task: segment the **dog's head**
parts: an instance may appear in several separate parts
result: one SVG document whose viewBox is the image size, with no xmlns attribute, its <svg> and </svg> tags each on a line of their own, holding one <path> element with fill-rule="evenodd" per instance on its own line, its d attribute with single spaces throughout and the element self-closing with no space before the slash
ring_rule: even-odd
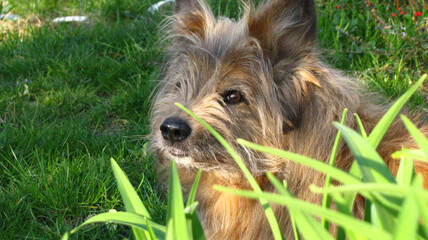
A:
<svg viewBox="0 0 428 240">
<path fill-rule="evenodd" d="M 303 66 L 312 62 L 316 32 L 316 14 L 313 0 L 272 0 L 262 5 L 255 10 L 250 6 L 245 6 L 244 16 L 237 22 L 226 18 L 215 18 L 207 5 L 200 0 L 177 0 L 171 23 L 171 44 L 165 67 L 165 75 L 159 86 L 152 112 L 152 144 L 158 153 L 160 161 L 175 159 L 179 165 L 191 168 L 201 168 L 208 171 L 219 171 L 234 172 L 238 169 L 231 157 L 215 138 L 192 118 L 175 106 L 173 102 L 179 102 L 211 125 L 232 145 L 255 175 L 277 168 L 277 163 L 265 160 L 265 156 L 234 144 L 236 138 L 241 138 L 261 144 L 280 148 L 284 146 L 284 135 L 298 127 L 303 103 L 308 96 L 311 85 L 318 85 L 315 74 Z"/>
</svg>

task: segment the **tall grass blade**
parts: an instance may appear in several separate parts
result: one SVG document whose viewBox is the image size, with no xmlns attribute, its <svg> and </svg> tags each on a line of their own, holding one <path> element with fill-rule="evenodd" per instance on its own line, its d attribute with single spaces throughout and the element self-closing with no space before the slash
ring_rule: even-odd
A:
<svg viewBox="0 0 428 240">
<path fill-rule="evenodd" d="M 425 239 L 428 239 L 428 214 L 427 199 L 420 195 L 416 195 L 415 198 L 417 205 L 418 209 L 419 207 L 420 214 L 422 217 L 422 228 L 424 232 Z"/>
<path fill-rule="evenodd" d="M 331 154 L 329 162 L 329 165 L 334 166 L 340 141 L 341 135 L 340 131 L 338 131 L 336 136 Z M 330 208 L 330 198 L 329 196 L 326 192 L 323 196 L 322 202 L 322 206 L 325 208 Z M 330 228 L 329 223 L 325 218 L 321 218 L 321 224 L 328 232 Z M 330 186 L 331 182 L 331 177 L 328 173 L 326 176 L 325 185 L 323 185 L 327 188 Z M 345 108 L 342 115 L 341 124 L 344 124 L 346 116 L 348 110 L 349 109 Z"/>
<path fill-rule="evenodd" d="M 115 177 L 122 197 L 125 205 L 125 207 L 128 212 L 132 212 L 140 214 L 149 218 L 151 218 L 149 213 L 141 200 L 126 176 L 126 175 L 121 169 L 115 160 L 113 158 L 111 159 L 112 169 Z"/>
<path fill-rule="evenodd" d="M 266 153 L 286 159 L 290 161 L 296 162 L 312 168 L 318 171 L 327 174 L 331 174 L 332 178 L 344 184 L 358 184 L 363 183 L 354 176 L 342 170 L 329 165 L 329 164 L 320 161 L 304 156 L 279 149 L 267 147 L 253 143 L 247 141 L 242 139 L 237 139 L 238 143 L 244 146 L 261 152 Z M 377 196 L 375 197 L 385 205 L 392 209 L 397 209 L 400 207 L 396 202 L 388 200 L 381 196 Z M 372 200 L 374 196 L 368 195 L 363 196 Z"/>
<path fill-rule="evenodd" d="M 175 161 L 171 161 L 169 176 L 168 199 L 168 207 L 167 211 L 168 229 L 173 231 L 173 239 L 189 239 L 189 237 L 186 219 L 184 211 L 184 205 L 183 199 L 180 182 L 176 166 Z M 172 229 L 169 228 L 172 223 Z"/>
<path fill-rule="evenodd" d="M 70 233 L 68 232 L 67 232 L 62 236 L 61 240 L 68 240 L 69 238 Z M 1 5 L 1 1 L 0 3 Z"/>
<path fill-rule="evenodd" d="M 297 209 L 289 209 L 290 218 L 294 219 L 299 229 L 302 229 L 301 233 L 305 239 L 318 239 L 322 240 L 327 239 L 333 239 L 327 230 L 326 230 L 309 214 Z M 268 173 L 267 176 L 270 181 L 280 194 L 293 198 L 295 198 L 272 174 Z M 293 225 L 295 239 L 300 239 L 299 235 L 295 226 Z"/>
<path fill-rule="evenodd" d="M 361 135 L 364 139 L 368 139 L 368 137 L 363 124 L 359 116 L 357 115 L 359 114 L 354 113 L 355 119 L 356 117 L 358 127 Z M 342 123 L 341 123 L 342 125 L 344 124 Z"/>
<path fill-rule="evenodd" d="M 191 235 L 191 239 L 196 240 L 202 240 L 206 239 L 202 225 L 195 210 L 186 213 L 186 220 L 189 231 L 189 235 Z M 199 183 L 202 172 L 202 170 L 199 170 L 195 178 L 193 185 L 189 194 L 188 199 L 186 205 L 186 209 L 196 203 L 195 200 L 197 188 Z"/>
<path fill-rule="evenodd" d="M 399 98 L 387 112 L 381 119 L 376 126 L 371 132 L 368 138 L 371 146 L 375 149 L 377 148 L 388 129 L 394 121 L 396 117 L 404 105 L 417 90 L 426 78 L 428 74 L 424 74 L 406 93 Z"/>
<path fill-rule="evenodd" d="M 396 178 L 398 184 L 406 186 L 410 186 L 412 182 L 412 180 L 415 174 L 414 169 L 413 159 L 409 158 L 410 157 L 406 154 L 404 155 L 403 155 L 400 162 L 399 167 Z"/>
<path fill-rule="evenodd" d="M 119 166 L 115 160 L 111 157 L 111 163 L 113 172 L 116 180 L 127 212 L 136 213 L 140 214 L 149 218 L 151 218 L 150 215 L 132 185 L 129 181 L 126 175 Z M 150 237 L 148 232 L 132 227 L 136 240 L 143 239 L 141 240 L 147 239 Z"/>
<path fill-rule="evenodd" d="M 186 207 L 187 207 L 191 205 L 195 202 L 196 193 L 197 189 L 200 179 L 202 172 L 202 170 L 199 170 L 196 176 L 190 192 L 188 198 L 186 205 Z"/>
<path fill-rule="evenodd" d="M 191 238 L 189 239 L 198 240 L 204 240 L 206 239 L 202 225 L 195 210 L 192 211 L 186 214 L 187 225 L 189 230 L 189 235 L 191 235 Z M 197 205 L 197 202 L 193 203 Z"/>
<path fill-rule="evenodd" d="M 333 179 L 334 179 L 344 184 L 357 184 L 362 182 L 355 177 L 348 173 L 342 170 L 329 165 L 329 164 L 301 155 L 287 151 L 279 149 L 264 146 L 247 141 L 243 139 L 237 139 L 238 143 L 244 146 L 260 152 L 266 153 L 283 158 L 287 160 L 299 163 L 312 168 L 323 173 L 331 175 Z"/>
<path fill-rule="evenodd" d="M 295 240 L 300 240 L 300 237 L 299 232 L 297 228 L 296 221 L 294 216 L 290 211 L 289 215 L 290 213 L 290 219 L 292 226 Z M 283 181 L 283 187 L 286 191 L 287 187 L 287 183 L 284 179 Z M 269 179 L 269 175 L 270 175 L 274 176 L 272 174 L 268 172 L 267 175 Z"/>
<path fill-rule="evenodd" d="M 396 226 L 393 239 L 395 240 L 408 239 L 416 239 L 417 232 L 418 226 L 418 209 L 416 201 L 414 195 L 414 191 L 411 191 L 404 200 L 403 205 L 398 216 L 398 220 Z"/>
<path fill-rule="evenodd" d="M 428 162 L 428 156 L 426 155 L 425 154 L 423 150 L 419 149 L 410 149 L 402 148 L 404 149 L 395 152 L 390 156 L 397 159 L 401 159 L 404 155 L 405 156 L 410 159 L 427 160 Z"/>
<path fill-rule="evenodd" d="M 363 181 L 366 182 L 389 183 L 395 183 L 395 179 L 382 159 L 373 147 L 361 136 L 351 129 L 338 123 L 334 123 L 334 126 L 340 129 L 351 152 L 358 164 L 363 175 Z M 400 199 L 391 197 L 385 197 L 379 194 L 373 194 L 375 201 L 373 201 L 371 206 L 372 210 L 372 217 L 378 225 L 380 225 L 386 229 L 393 230 L 393 220 L 395 216 L 395 212 L 385 209 L 385 203 L 390 202 L 394 210 L 398 209 L 401 202 Z"/>
<path fill-rule="evenodd" d="M 368 140 L 371 145 L 375 150 L 380 143 L 387 130 L 393 122 L 399 112 L 411 96 L 418 88 L 423 82 L 427 75 L 425 73 L 418 81 L 414 86 L 401 97 L 399 98 L 382 118 L 370 134 Z M 354 161 L 350 169 L 349 173 L 359 178 L 363 176 L 360 168 L 356 161 Z M 348 205 L 348 209 L 352 209 L 356 196 L 353 192 L 350 194 L 344 194 L 345 201 Z M 364 127 L 358 115 L 356 115 L 357 122 L 361 133 L 364 139 L 366 139 L 367 135 L 364 129 Z M 370 206 L 366 206 L 367 209 Z"/>
<path fill-rule="evenodd" d="M 428 140 L 420 131 L 406 116 L 402 115 L 401 116 L 402 120 L 405 125 L 407 129 L 414 139 L 419 146 L 425 154 L 425 156 L 428 156 Z M 428 161 L 428 159 L 424 158 L 426 159 L 416 159 L 419 160 L 423 160 Z"/>
<path fill-rule="evenodd" d="M 328 194 L 337 193 L 348 193 L 350 192 L 363 194 L 372 193 L 377 193 L 382 194 L 386 196 L 390 196 L 395 197 L 404 198 L 410 193 L 411 189 L 408 185 L 402 185 L 394 184 L 386 183 L 388 184 L 380 183 L 366 183 L 362 184 L 344 185 L 341 186 L 325 188 L 319 187 L 312 185 L 310 187 L 311 190 L 316 193 L 330 193 Z M 423 197 L 424 197 L 428 200 L 428 190 L 423 190 L 418 193 Z"/>
<path fill-rule="evenodd" d="M 343 227 L 343 228 L 370 239 L 391 239 L 391 234 L 383 229 L 377 228 L 365 222 L 344 214 L 328 209 L 323 208 L 320 206 L 297 199 L 292 198 L 287 196 L 270 193 L 257 193 L 252 191 L 244 190 L 233 189 L 220 186 L 216 185 L 214 189 L 219 191 L 231 193 L 239 196 L 251 198 L 256 199 L 260 198 L 264 198 L 271 202 L 287 206 L 290 210 L 300 210 L 320 217 L 323 216 L 331 222 Z"/>
<path fill-rule="evenodd" d="M 187 113 L 195 119 L 211 133 L 217 139 L 233 158 L 237 164 L 240 168 L 244 175 L 255 192 L 262 192 L 259 186 L 254 178 L 246 167 L 244 163 L 239 156 L 225 139 L 214 129 L 207 123 L 202 119 L 197 116 L 192 112 L 180 104 L 175 102 L 176 107 L 177 106 Z M 265 213 L 273 233 L 274 239 L 279 240 L 284 238 L 282 234 L 275 216 L 272 209 L 269 205 L 268 201 L 263 199 L 259 199 L 265 211 Z"/>
<path fill-rule="evenodd" d="M 147 220 L 149 222 L 157 238 L 161 239 L 165 239 L 166 229 L 165 227 L 154 222 L 149 219 L 145 216 L 139 214 L 127 212 L 109 212 L 105 213 L 102 213 L 92 217 L 76 228 L 71 231 L 72 234 L 76 232 L 85 226 L 89 224 L 100 222 L 112 222 L 138 228 L 144 230 L 148 230 L 148 226 L 146 224 Z"/>
<path fill-rule="evenodd" d="M 151 226 L 147 218 L 146 220 L 147 230 L 149 237 L 148 239 L 152 240 L 156 240 L 157 239 L 152 227 Z"/>
<path fill-rule="evenodd" d="M 385 209 L 382 204 L 380 204 L 377 202 L 372 202 L 371 207 L 370 205 L 371 213 L 371 221 L 373 225 L 380 228 L 385 229 L 391 232 L 394 230 L 396 223 L 396 217 Z"/>
<path fill-rule="evenodd" d="M 339 129 L 342 133 L 346 142 L 354 157 L 357 161 L 363 174 L 363 179 L 367 182 L 394 183 L 395 180 L 389 169 L 374 148 L 372 148 L 368 142 L 361 136 L 351 129 L 336 122 L 335 121 L 334 126 Z"/>
</svg>

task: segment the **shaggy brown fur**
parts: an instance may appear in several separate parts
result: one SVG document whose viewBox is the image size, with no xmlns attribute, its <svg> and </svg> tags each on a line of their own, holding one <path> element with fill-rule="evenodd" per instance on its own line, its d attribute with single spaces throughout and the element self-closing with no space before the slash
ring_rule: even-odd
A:
<svg viewBox="0 0 428 240">
<path fill-rule="evenodd" d="M 321 61 L 316 46 L 316 20 L 314 0 L 269 0 L 256 9 L 246 5 L 244 17 L 237 22 L 223 17 L 216 19 L 206 4 L 199 0 L 177 0 L 175 14 L 172 18 L 171 45 L 165 66 L 165 75 L 155 99 L 152 114 L 152 144 L 158 155 L 160 169 L 165 168 L 171 159 L 176 159 L 183 187 L 188 190 L 198 169 L 204 170 L 197 195 L 200 216 L 209 239 L 271 239 L 271 232 L 262 208 L 259 202 L 214 191 L 211 186 L 218 184 L 236 188 L 249 189 L 248 184 L 235 162 L 215 138 L 193 119 L 172 104 L 178 101 L 209 123 L 234 147 L 264 191 L 275 191 L 264 175 L 272 171 L 279 179 L 287 181 L 289 188 L 298 198 L 319 204 L 322 198 L 309 190 L 309 184 L 323 186 L 324 175 L 298 164 L 247 149 L 235 143 L 235 139 L 239 137 L 259 144 L 284 149 L 324 161 L 328 161 L 337 130 L 330 123 L 339 120 L 344 108 L 349 108 L 346 124 L 356 130 L 357 125 L 353 114 L 357 113 L 362 120 L 367 132 L 371 131 L 387 108 L 375 104 L 373 98 L 363 93 L 354 82 Z M 398 161 L 391 159 L 390 154 L 403 147 L 412 148 L 417 147 L 402 124 L 398 120 L 393 125 L 378 148 L 379 152 L 393 172 L 397 171 Z M 273 208 L 286 237 L 293 236 L 286 208 L 274 204 Z M 353 159 L 342 140 L 336 165 L 348 171 Z M 417 162 L 416 171 L 428 176 L 428 166 Z M 428 126 L 420 124 L 421 130 L 428 136 Z M 363 203 L 360 199 L 356 204 L 362 207 Z M 173 116 L 173 121 L 165 121 Z"/>
</svg>

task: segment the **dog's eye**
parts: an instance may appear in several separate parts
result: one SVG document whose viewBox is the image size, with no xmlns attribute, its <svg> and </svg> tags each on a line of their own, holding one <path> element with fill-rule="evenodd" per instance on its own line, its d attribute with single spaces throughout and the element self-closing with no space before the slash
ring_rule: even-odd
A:
<svg viewBox="0 0 428 240">
<path fill-rule="evenodd" d="M 241 102 L 244 101 L 244 96 L 238 91 L 233 90 L 235 91 L 226 92 L 224 99 L 225 102 L 229 104 L 236 104 Z"/>
</svg>

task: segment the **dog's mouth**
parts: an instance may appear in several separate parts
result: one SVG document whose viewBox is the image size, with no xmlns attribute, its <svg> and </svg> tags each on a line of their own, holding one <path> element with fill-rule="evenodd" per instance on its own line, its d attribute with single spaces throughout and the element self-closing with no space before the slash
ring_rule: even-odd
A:
<svg viewBox="0 0 428 240">
<path fill-rule="evenodd" d="M 183 150 L 178 148 L 172 147 L 167 151 L 172 155 L 172 156 L 181 158 L 188 157 L 189 155 L 188 151 Z"/>
</svg>

